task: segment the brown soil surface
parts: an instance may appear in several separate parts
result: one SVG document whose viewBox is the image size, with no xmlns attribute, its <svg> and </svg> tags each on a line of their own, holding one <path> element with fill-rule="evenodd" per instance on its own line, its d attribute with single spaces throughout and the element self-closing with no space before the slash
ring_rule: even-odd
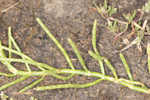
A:
<svg viewBox="0 0 150 100">
<path fill-rule="evenodd" d="M 106 57 L 110 60 L 117 70 L 119 77 L 123 77 L 127 78 L 124 68 L 119 57 L 114 51 L 120 46 L 112 44 L 113 39 L 116 34 L 110 32 L 105 28 L 100 25 L 105 23 L 105 20 L 101 18 L 99 14 L 94 10 L 94 1 L 98 4 L 103 3 L 103 0 L 19 0 L 21 1 L 13 0 L 0 0 L 0 11 L 4 10 L 17 2 L 19 2 L 16 6 L 3 13 L 0 13 L 0 39 L 2 40 L 3 44 L 7 45 L 7 30 L 8 26 L 11 26 L 13 30 L 13 35 L 15 39 L 24 53 L 31 57 L 35 60 L 57 67 L 66 67 L 67 64 L 62 55 L 52 41 L 46 36 L 44 32 L 38 24 L 35 19 L 37 17 L 41 18 L 41 19 L 48 27 L 54 35 L 61 43 L 68 52 L 72 59 L 77 59 L 71 48 L 67 42 L 67 38 L 71 38 L 74 42 L 75 41 L 84 58 L 89 69 L 93 71 L 99 71 L 98 63 L 91 58 L 88 54 L 88 50 L 92 50 L 91 39 L 91 32 L 93 24 L 94 19 L 98 19 L 97 34 L 97 42 L 98 48 L 102 55 Z M 29 100 L 30 97 L 33 96 L 39 100 L 150 100 L 150 96 L 142 93 L 136 92 L 123 86 L 113 83 L 105 81 L 101 83 L 91 87 L 83 89 L 63 89 L 44 91 L 41 92 L 33 91 L 32 90 L 23 94 L 16 93 L 17 91 L 27 85 L 39 77 L 33 77 L 25 81 L 15 85 L 3 91 L 8 95 L 16 100 Z M 136 46 L 134 46 L 129 49 L 124 52 L 124 53 L 131 68 L 134 79 L 142 82 L 149 86 L 150 86 L 150 75 L 148 74 L 147 63 L 147 57 L 144 45 L 143 50 L 142 56 L 138 51 Z M 146 0 L 109 0 L 109 4 L 114 6 L 118 8 L 119 12 L 115 16 L 119 18 L 122 13 L 126 13 L 136 9 L 140 8 L 145 4 Z M 38 85 L 46 85 L 58 83 L 64 83 L 64 82 L 50 77 L 46 77 L 44 81 Z M 79 83 L 87 82 L 93 79 L 85 77 L 77 76 L 69 81 Z M 7 78 L 0 75 L 0 85 L 8 82 L 16 78 Z M 74 66 L 81 66 L 77 60 L 73 60 Z M 148 38 L 147 36 L 142 43 L 146 45 Z M 108 69 L 106 74 L 111 74 Z M 1 72 L 6 69 L 0 68 Z"/>
</svg>

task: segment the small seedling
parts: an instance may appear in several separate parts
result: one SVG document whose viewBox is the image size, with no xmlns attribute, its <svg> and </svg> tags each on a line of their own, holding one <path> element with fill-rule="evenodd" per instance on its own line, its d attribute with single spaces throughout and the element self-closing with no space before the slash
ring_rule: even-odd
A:
<svg viewBox="0 0 150 100">
<path fill-rule="evenodd" d="M 108 20 L 108 29 L 115 33 L 119 31 L 118 27 L 118 23 L 117 20 L 113 21 Z"/>
<path fill-rule="evenodd" d="M 145 4 L 142 8 L 143 11 L 149 13 L 150 9 L 150 0 L 147 1 L 149 2 L 145 3 Z"/>
<path fill-rule="evenodd" d="M 136 10 L 134 10 L 133 13 L 123 14 L 124 18 L 128 21 L 129 24 L 132 22 L 136 15 Z"/>
<path fill-rule="evenodd" d="M 103 18 L 106 18 L 112 16 L 113 13 L 114 15 L 117 11 L 117 8 L 110 6 L 108 4 L 107 0 L 104 0 L 104 4 L 102 6 L 101 3 L 98 7 L 95 3 L 96 8 L 98 12 L 99 13 L 100 13 Z"/>
<path fill-rule="evenodd" d="M 126 22 L 113 17 L 112 18 L 112 14 L 109 14 L 109 12 L 108 8 L 112 8 L 113 9 L 113 7 L 109 6 L 107 2 L 107 0 L 105 0 L 104 4 L 102 7 L 100 4 L 100 7 L 96 6 L 97 10 L 103 18 L 107 20 L 107 23 L 106 28 L 110 31 L 117 34 L 118 35 L 115 35 L 113 43 L 114 44 L 119 37 L 125 33 L 127 33 L 128 31 L 127 37 L 123 38 L 123 42 L 125 40 L 130 41 L 130 39 L 134 40 L 128 43 L 130 44 L 128 44 L 118 52 L 122 52 L 126 50 L 134 45 L 137 45 L 138 51 L 139 49 L 140 53 L 142 53 L 141 42 L 143 38 L 146 33 L 147 28 L 148 30 L 147 24 L 147 20 L 145 20 L 142 22 L 141 20 L 143 17 L 144 12 L 148 12 L 150 9 L 149 9 L 150 4 L 150 0 L 142 7 L 142 9 L 135 10 L 130 13 L 126 14 L 123 14 L 123 16 L 126 21 Z M 135 36 L 137 37 L 133 37 L 136 39 L 131 38 L 134 36 Z M 115 11 L 116 11 L 118 10 L 113 10 Z M 125 42 L 124 44 L 126 44 Z"/>
</svg>

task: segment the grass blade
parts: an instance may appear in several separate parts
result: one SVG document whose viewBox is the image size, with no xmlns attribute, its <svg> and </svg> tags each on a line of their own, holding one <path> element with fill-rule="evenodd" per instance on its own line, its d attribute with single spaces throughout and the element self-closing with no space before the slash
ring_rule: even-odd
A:
<svg viewBox="0 0 150 100">
<path fill-rule="evenodd" d="M 43 81 L 44 77 L 45 76 L 42 77 L 31 84 L 25 87 L 19 91 L 21 93 L 27 90 L 32 88 L 32 87 L 36 85 L 42 81 Z"/>
<path fill-rule="evenodd" d="M 92 51 L 88 51 L 89 55 L 94 58 L 94 59 L 99 60 L 101 57 L 97 55 Z"/>
<path fill-rule="evenodd" d="M 118 77 L 115 69 L 109 61 L 108 59 L 104 58 L 104 61 L 109 69 L 111 70 L 116 80 L 117 78 L 118 80 Z"/>
<path fill-rule="evenodd" d="M 143 83 L 137 81 L 127 80 L 126 80 L 122 78 L 120 78 L 119 81 L 125 82 L 125 83 L 133 85 L 136 85 L 147 88 Z"/>
<path fill-rule="evenodd" d="M 69 44 L 70 44 L 74 51 L 81 64 L 82 65 L 84 70 L 87 71 L 88 71 L 88 70 L 82 57 L 80 54 L 80 53 L 75 44 L 71 39 L 68 39 Z"/>
<path fill-rule="evenodd" d="M 11 27 L 8 27 L 8 44 L 10 50 L 12 47 L 11 36 Z M 12 56 L 11 50 L 10 52 L 9 50 L 9 58 L 13 57 Z"/>
<path fill-rule="evenodd" d="M 148 70 L 150 74 L 150 43 L 147 44 L 147 49 L 148 61 Z"/>
<path fill-rule="evenodd" d="M 129 67 L 123 54 L 121 53 L 120 52 L 120 57 L 124 66 L 128 76 L 130 80 L 133 80 L 133 78 Z"/>
<path fill-rule="evenodd" d="M 63 80 L 67 80 L 71 78 L 72 76 L 73 75 L 63 76 L 56 74 L 56 69 L 46 64 L 37 62 L 35 61 L 25 60 L 21 59 L 9 58 L 0 58 L 0 62 L 1 61 L 16 62 L 25 63 L 31 64 L 35 66 L 43 71 L 45 71 L 47 70 L 42 68 L 46 68 L 49 69 L 49 75 L 51 75 L 56 78 Z M 16 74 L 17 75 L 22 75 L 20 76 L 25 75 L 36 76 L 40 75 L 39 74 L 35 75 L 36 71 L 29 72 L 21 71 L 18 70 Z M 43 76 L 45 74 L 47 74 L 43 72 L 41 73 L 40 74 L 41 77 L 43 73 Z M 0 75 L 3 74 L 1 75 L 7 76 L 7 74 L 0 73 Z M 38 74 L 38 71 L 37 72 Z"/>
<path fill-rule="evenodd" d="M 105 71 L 103 63 L 100 55 L 97 49 L 96 44 L 96 30 L 97 20 L 95 20 L 93 24 L 92 35 L 92 44 L 94 51 L 96 54 L 97 55 L 99 56 L 99 60 L 98 60 L 100 67 L 101 72 L 104 74 L 105 74 Z"/>
<path fill-rule="evenodd" d="M 24 76 L 28 75 L 29 76 L 41 76 L 48 75 L 56 78 L 62 80 L 68 80 L 73 77 L 71 76 L 74 74 L 66 73 L 67 74 L 71 74 L 67 76 L 62 76 L 58 74 L 54 71 L 50 70 L 46 70 L 44 71 L 34 71 L 30 72 L 20 71 L 17 72 L 17 75 Z"/>
<path fill-rule="evenodd" d="M 36 18 L 37 22 L 39 23 L 42 28 L 50 38 L 50 39 L 54 40 L 53 41 L 60 50 L 61 52 L 64 56 L 67 62 L 72 69 L 75 69 L 69 56 L 66 51 L 59 42 L 51 33 L 48 29 L 39 18 Z M 72 77 L 74 75 L 72 74 L 73 75 L 69 75 L 67 79 Z"/>
<path fill-rule="evenodd" d="M 14 74 L 18 73 L 17 72 L 17 69 L 12 66 L 9 62 L 5 61 L 1 61 L 3 64 L 7 66 L 8 70 Z M 0 58 L 6 58 L 6 56 L 2 48 L 2 44 L 0 40 Z"/>
<path fill-rule="evenodd" d="M 72 69 L 75 69 L 73 65 L 69 56 L 66 51 L 59 42 L 51 33 L 49 30 L 43 23 L 39 18 L 36 18 L 37 22 L 39 23 L 42 28 L 50 38 L 50 39 L 54 40 L 53 41 L 60 50 L 61 52 L 64 56 L 69 65 Z"/>
<path fill-rule="evenodd" d="M 41 63 L 39 63 L 35 61 L 26 55 L 22 53 L 12 49 L 10 49 L 4 46 L 1 47 L 1 48 L 8 51 L 12 51 L 11 52 L 20 56 L 22 56 L 26 59 L 28 59 L 25 61 L 29 61 L 37 64 L 38 66 L 40 64 L 41 66 Z M 42 64 L 43 66 L 42 67 L 50 70 L 54 70 L 55 68 L 45 64 Z M 4 58 L 0 58 L 3 60 L 3 59 L 7 59 L 7 60 L 9 59 L 2 57 Z M 23 60 L 22 59 L 22 61 L 23 61 Z"/>
<path fill-rule="evenodd" d="M 86 88 L 94 85 L 102 81 L 104 79 L 97 79 L 99 80 L 95 80 L 95 81 L 84 84 L 61 84 L 57 85 L 43 86 L 35 88 L 35 90 L 40 91 L 47 90 L 58 89 L 62 88 L 60 89 L 65 88 Z"/>
<path fill-rule="evenodd" d="M 102 58 L 100 55 L 98 55 L 91 51 L 88 51 L 89 55 L 98 61 L 101 71 L 105 76 L 105 72 Z"/>
<path fill-rule="evenodd" d="M 93 24 L 92 35 L 92 44 L 94 51 L 94 52 L 98 53 L 96 46 L 96 30 L 97 20 L 95 20 Z"/>
<path fill-rule="evenodd" d="M 9 74 L 1 72 L 0 71 L 0 76 L 12 77 L 17 75 L 14 74 Z"/>
<path fill-rule="evenodd" d="M 136 86 L 131 84 L 129 84 L 125 82 L 120 82 L 120 84 L 127 87 L 131 89 L 139 92 L 144 93 L 150 94 L 150 89 L 143 87 Z"/>
<path fill-rule="evenodd" d="M 12 43 L 13 43 L 13 44 L 17 51 L 21 53 L 21 50 L 13 38 L 11 33 L 11 27 L 8 28 L 8 36 L 9 36 L 9 48 L 11 49 L 12 48 Z M 28 71 L 31 72 L 30 66 L 27 63 L 25 63 L 26 67 Z M 9 56 L 11 56 L 11 52 L 9 51 Z M 21 56 L 23 59 L 26 59 L 23 56 Z M 13 42 L 11 43 L 11 42 Z"/>
<path fill-rule="evenodd" d="M 0 89 L 0 91 L 7 88 L 20 82 L 30 77 L 31 76 L 22 76 L 22 77 L 16 80 L 6 84 L 1 86 Z"/>
</svg>

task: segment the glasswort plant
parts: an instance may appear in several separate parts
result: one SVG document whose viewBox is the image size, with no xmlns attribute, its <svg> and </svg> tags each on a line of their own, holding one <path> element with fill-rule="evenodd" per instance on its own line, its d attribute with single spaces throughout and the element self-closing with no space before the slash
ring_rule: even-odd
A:
<svg viewBox="0 0 150 100">
<path fill-rule="evenodd" d="M 96 72 L 90 71 L 87 67 L 85 63 L 86 63 L 81 55 L 74 42 L 70 39 L 68 39 L 68 42 L 71 46 L 74 51 L 74 52 L 77 57 L 83 68 L 84 69 L 78 69 L 73 65 L 71 60 L 67 52 L 66 51 L 59 42 L 48 29 L 38 17 L 36 20 L 45 32 L 53 41 L 63 55 L 70 68 L 56 68 L 47 64 L 38 62 L 32 59 L 28 56 L 23 53 L 13 38 L 11 32 L 11 27 L 8 28 L 8 38 L 9 44 L 8 42 L 8 47 L 4 46 L 0 41 L 0 62 L 4 65 L 6 66 L 10 73 L 0 72 L 0 76 L 1 75 L 8 77 L 12 77 L 17 76 L 21 77 L 11 82 L 4 84 L 0 86 L 0 90 L 3 90 L 9 87 L 25 80 L 32 76 L 39 76 L 40 78 L 18 91 L 21 93 L 30 89 L 33 89 L 37 91 L 49 90 L 67 88 L 86 88 L 92 86 L 101 82 L 105 80 L 119 84 L 120 84 L 133 90 L 138 91 L 144 93 L 150 94 L 150 89 L 147 87 L 142 83 L 134 80 L 129 67 L 127 63 L 125 58 L 121 52 L 120 54 L 120 58 L 123 63 L 124 66 L 128 76 L 128 79 L 122 78 L 120 78 L 117 74 L 116 70 L 109 60 L 105 57 L 101 56 L 97 49 L 96 44 L 96 29 L 97 21 L 95 20 L 93 24 L 92 37 L 92 43 L 93 51 L 89 51 L 89 55 L 99 63 L 99 66 L 100 72 Z M 44 80 L 45 76 L 49 76 L 57 78 L 55 79 L 65 80 L 65 82 L 74 76 L 75 75 L 81 75 L 89 77 L 96 77 L 97 79 L 91 82 L 82 84 L 70 83 L 61 84 L 57 84 L 45 86 L 34 86 Z M 26 68 L 26 70 L 20 70 L 16 68 L 15 67 L 12 63 L 12 62 L 21 63 L 25 64 Z M 109 68 L 113 75 L 106 75 L 104 67 L 104 62 L 107 68 Z M 38 70 L 32 70 L 31 66 L 29 65 L 32 65 L 40 70 L 36 71 Z M 20 58 L 15 58 L 11 55 L 13 54 L 20 56 Z M 8 52 L 8 56 L 6 55 L 6 51 Z"/>
</svg>

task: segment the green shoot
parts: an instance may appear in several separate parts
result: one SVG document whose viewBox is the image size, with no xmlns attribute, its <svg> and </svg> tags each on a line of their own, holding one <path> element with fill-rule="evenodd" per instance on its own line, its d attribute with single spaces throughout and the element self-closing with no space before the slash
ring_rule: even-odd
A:
<svg viewBox="0 0 150 100">
<path fill-rule="evenodd" d="M 17 72 L 17 69 L 13 67 L 10 63 L 11 62 L 3 61 L 2 62 L 3 64 L 7 66 L 8 70 L 14 74 L 18 73 Z M 6 56 L 2 48 L 2 44 L 0 40 L 0 58 L 6 58 Z"/>
<path fill-rule="evenodd" d="M 129 78 L 129 79 L 133 81 L 133 79 L 132 75 L 130 71 L 130 69 L 123 54 L 121 53 L 120 52 L 120 57 L 124 66 L 126 71 Z"/>
<path fill-rule="evenodd" d="M 129 84 L 136 85 L 146 88 L 146 86 L 142 83 L 137 81 L 129 80 L 121 79 L 120 77 L 120 81 L 124 81 L 124 82 Z"/>
<path fill-rule="evenodd" d="M 22 77 L 16 80 L 6 84 L 0 87 L 0 91 L 5 89 L 9 87 L 22 81 L 30 77 L 31 76 L 22 76 Z"/>
<path fill-rule="evenodd" d="M 82 57 L 80 54 L 80 53 L 77 48 L 74 42 L 70 39 L 68 39 L 69 44 L 70 44 L 74 51 L 81 64 L 82 65 L 84 70 L 87 71 L 88 71 L 88 70 Z"/>
<path fill-rule="evenodd" d="M 83 84 L 61 84 L 57 85 L 43 86 L 35 88 L 35 90 L 40 91 L 47 90 L 58 89 L 62 88 L 60 89 L 65 88 L 85 88 L 98 84 L 96 83 L 100 83 L 103 79 L 99 79 L 95 80 L 95 81 Z"/>
<path fill-rule="evenodd" d="M 115 8 L 111 6 L 109 6 L 107 0 L 104 0 L 104 3 L 102 7 L 102 5 L 98 6 L 95 4 L 96 10 L 97 8 L 98 13 L 100 13 L 103 18 L 112 16 L 113 13 L 114 15 L 117 11 L 117 8 Z"/>
<path fill-rule="evenodd" d="M 9 27 L 8 30 L 8 44 L 10 50 L 12 48 L 11 35 L 11 27 Z M 12 56 L 12 54 L 9 50 L 9 58 L 13 57 Z"/>
<path fill-rule="evenodd" d="M 99 56 L 98 62 L 100 67 L 101 72 L 104 74 L 105 74 L 105 73 L 104 69 L 105 71 L 104 67 L 101 57 L 97 49 L 96 44 L 96 30 L 97 20 L 95 20 L 93 24 L 92 35 L 92 44 L 94 51 L 95 52 L 97 56 Z"/>
<path fill-rule="evenodd" d="M 9 74 L 0 72 L 0 76 L 13 77 L 17 75 L 11 74 Z"/>
<path fill-rule="evenodd" d="M 147 49 L 148 61 L 148 70 L 150 74 L 150 43 L 147 44 Z"/>
<path fill-rule="evenodd" d="M 15 48 L 16 48 L 18 52 L 21 52 L 21 50 L 13 38 L 11 32 L 11 27 L 9 27 L 8 30 L 9 44 L 9 49 L 13 48 L 12 47 L 12 43 L 13 44 Z M 28 71 L 31 72 L 30 66 L 26 63 L 25 64 L 26 66 Z M 11 52 L 12 51 L 9 51 L 9 55 L 10 59 L 12 55 Z M 24 59 L 25 59 L 23 56 L 21 57 Z"/>
<path fill-rule="evenodd" d="M 108 16 L 111 16 L 117 12 L 117 8 L 116 8 L 109 6 L 108 7 Z"/>
<path fill-rule="evenodd" d="M 115 33 L 116 32 L 118 32 L 118 25 L 116 24 L 118 24 L 117 20 L 113 21 L 108 20 L 108 26 L 109 30 L 110 30 Z"/>
<path fill-rule="evenodd" d="M 118 80 L 118 77 L 115 69 L 112 65 L 108 59 L 104 58 L 104 61 L 109 69 L 111 70 L 116 80 L 117 78 Z"/>
<path fill-rule="evenodd" d="M 136 11 L 135 9 L 132 13 L 124 14 L 123 13 L 124 18 L 129 22 L 127 23 L 131 23 L 135 17 L 136 15 Z"/>
<path fill-rule="evenodd" d="M 39 83 L 44 80 L 44 77 L 41 77 L 41 78 L 37 80 L 31 84 L 26 87 L 25 87 L 19 91 L 21 93 L 31 88 Z"/>
<path fill-rule="evenodd" d="M 66 51 L 59 42 L 57 39 L 56 41 L 56 39 L 51 33 L 48 29 L 39 18 L 36 19 L 37 21 L 45 32 L 46 32 L 50 39 L 54 40 L 53 41 L 60 50 L 66 59 L 66 60 L 71 68 L 74 69 L 75 69 L 71 61 L 69 56 Z"/>
<path fill-rule="evenodd" d="M 94 52 L 98 53 L 98 51 L 96 45 L 96 30 L 97 20 L 95 20 L 93 25 L 92 34 L 92 44 L 94 51 Z"/>
</svg>

